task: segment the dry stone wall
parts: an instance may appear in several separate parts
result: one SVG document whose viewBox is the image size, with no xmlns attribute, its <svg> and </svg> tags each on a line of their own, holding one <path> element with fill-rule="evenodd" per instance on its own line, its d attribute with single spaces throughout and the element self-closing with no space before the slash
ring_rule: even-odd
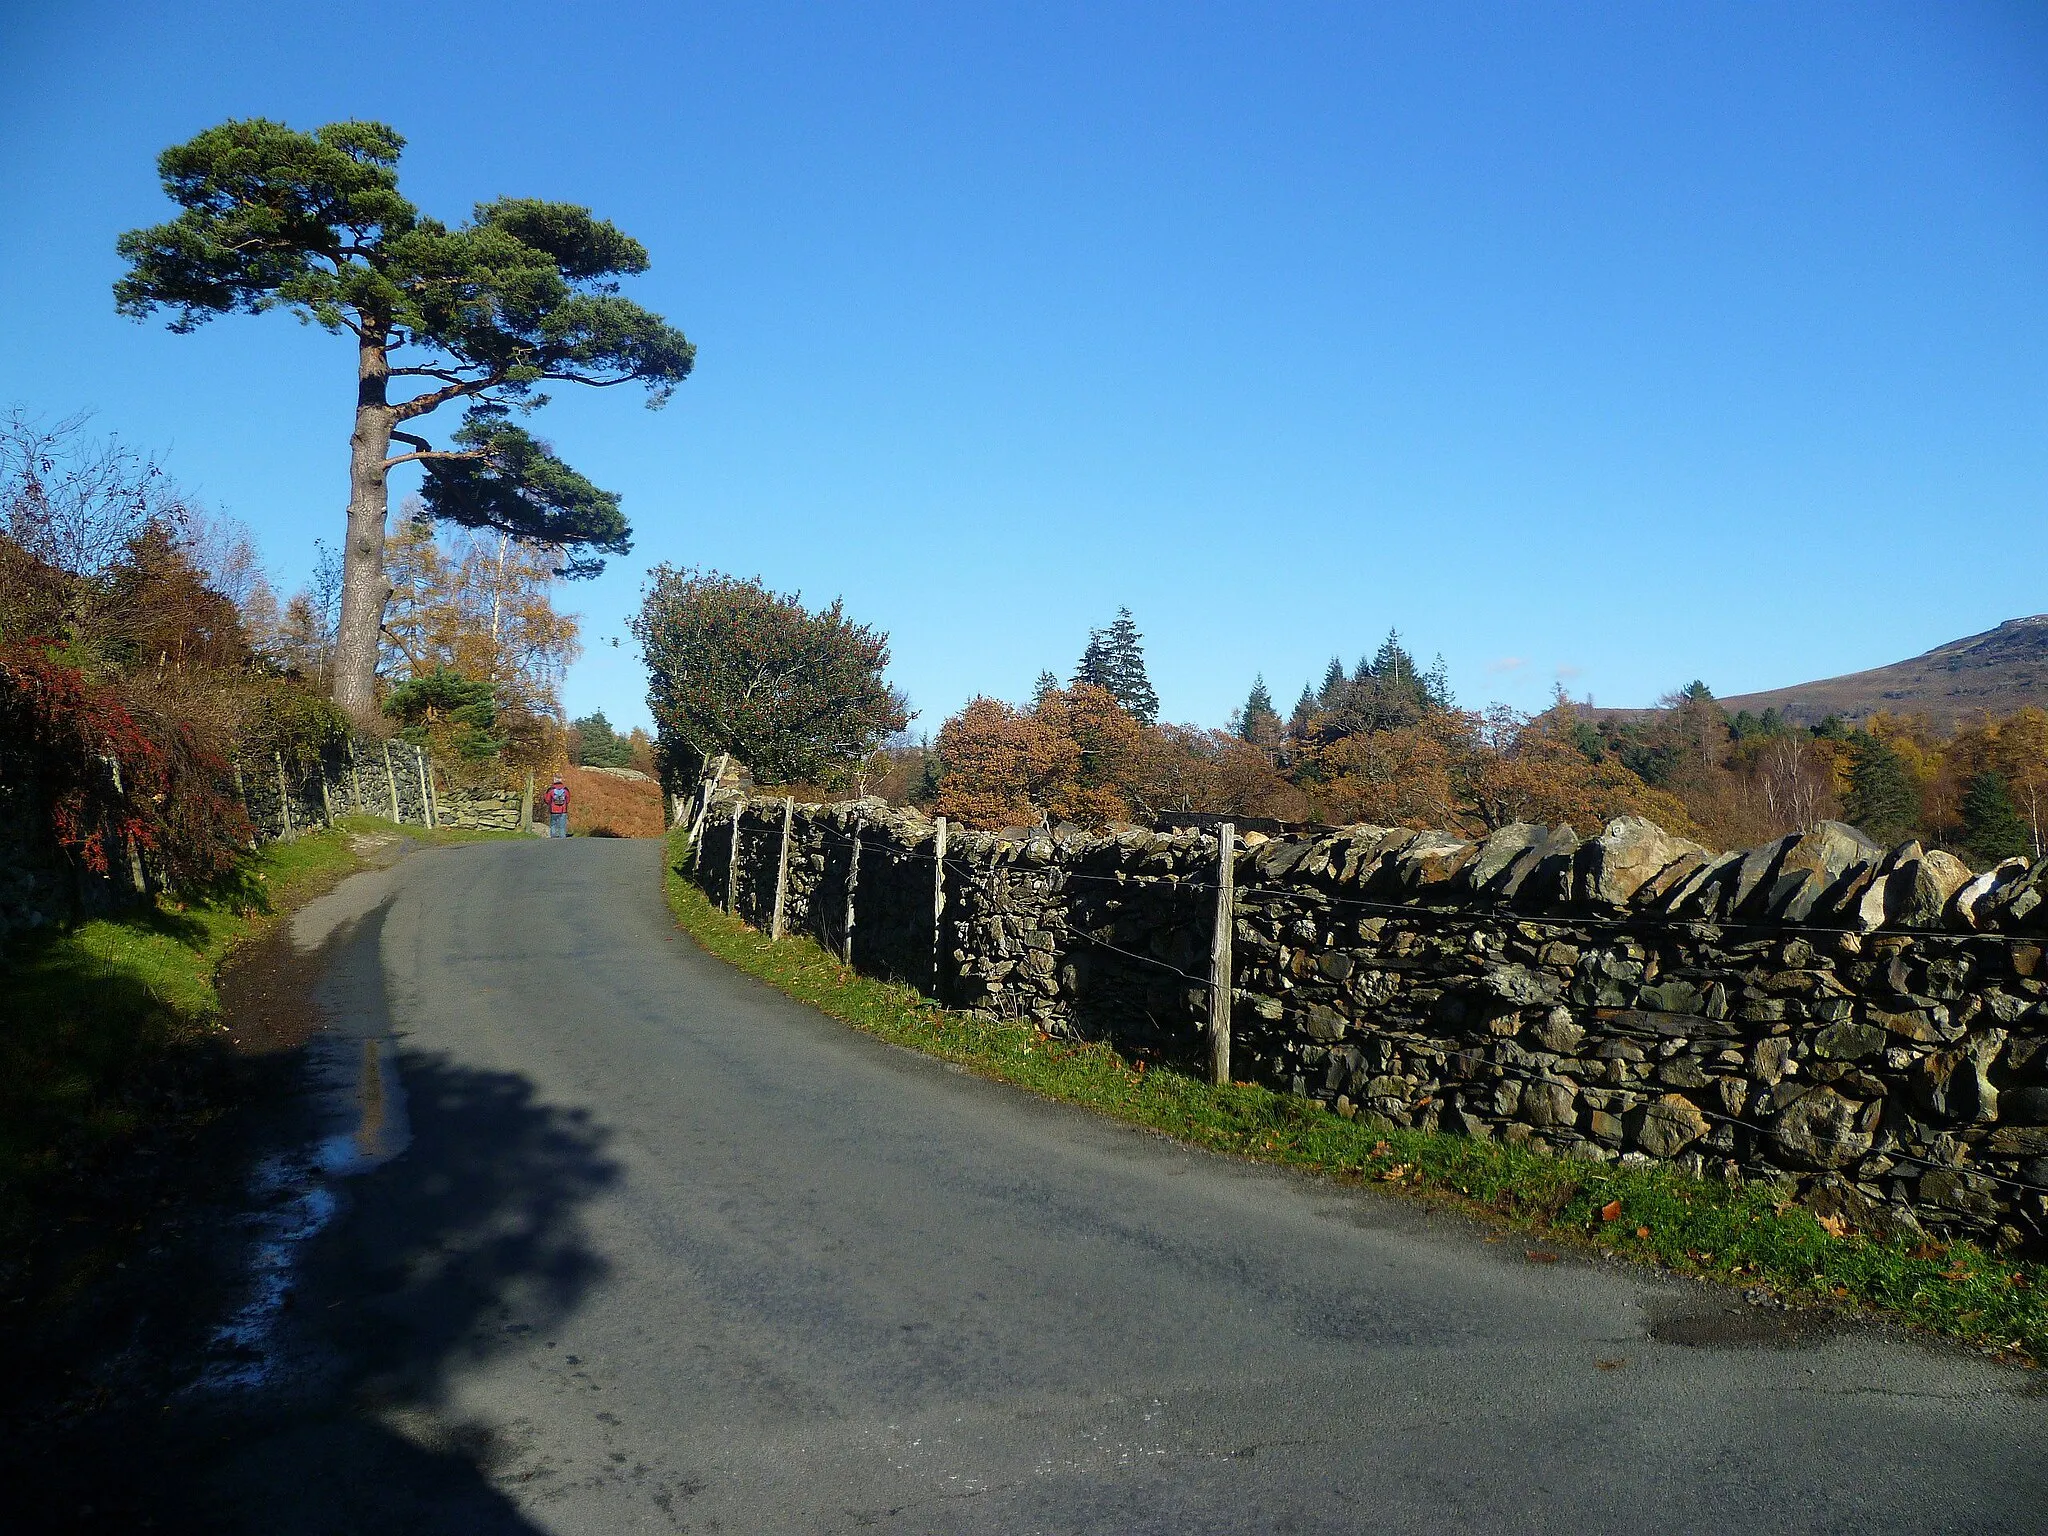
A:
<svg viewBox="0 0 2048 1536">
<path fill-rule="evenodd" d="M 1234 1074 L 1357 1113 L 1604 1162 L 1669 1161 L 1706 1178 L 1786 1180 L 1824 1210 L 1878 1236 L 1959 1235 L 2041 1251 L 2048 1221 L 2048 865 L 2013 860 L 1981 874 L 1918 844 L 1882 850 L 1841 824 L 1719 856 L 1626 817 L 1584 842 L 1570 829 L 1511 825 L 1478 842 L 1430 832 L 1357 826 L 1313 836 L 1247 834 L 1234 862 Z M 919 814 L 871 802 L 793 808 L 783 926 L 846 952 L 846 884 L 854 882 L 853 962 L 862 970 L 911 982 L 947 1004 L 1193 1066 L 1205 1056 L 1219 839 L 1206 829 L 951 834 L 941 874 L 937 828 Z M 697 876 L 712 898 L 768 929 L 782 855 L 783 802 L 717 801 L 698 845 Z"/>
</svg>

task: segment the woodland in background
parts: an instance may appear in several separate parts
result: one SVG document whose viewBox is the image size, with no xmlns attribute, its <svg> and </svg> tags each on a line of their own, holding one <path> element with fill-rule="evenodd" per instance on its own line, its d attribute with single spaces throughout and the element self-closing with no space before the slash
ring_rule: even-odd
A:
<svg viewBox="0 0 2048 1536">
<path fill-rule="evenodd" d="M 245 530 L 194 505 L 156 463 L 113 440 L 89 436 L 82 417 L 47 424 L 18 412 L 0 419 L 0 805 L 16 842 L 42 834 L 87 870 L 105 874 L 112 860 L 141 857 L 152 877 L 184 889 L 224 875 L 252 835 L 236 790 L 236 765 L 309 767 L 346 740 L 350 725 L 329 697 L 339 579 L 325 552 L 310 584 L 281 605 Z M 386 730 L 432 748 L 441 772 L 457 785 L 514 782 L 530 769 L 565 761 L 571 738 L 559 720 L 562 671 L 578 652 L 576 619 L 553 610 L 554 553 L 486 532 L 442 540 L 417 519 L 401 525 L 390 544 L 393 591 L 379 683 Z"/>
<path fill-rule="evenodd" d="M 944 724 L 930 745 L 897 748 L 865 775 L 878 792 L 984 828 L 1070 822 L 1091 826 L 1192 811 L 1335 825 L 1364 822 L 1481 834 L 1511 822 L 1569 823 L 1585 832 L 1622 813 L 1639 815 L 1718 848 L 1756 845 L 1829 818 L 1846 820 L 1888 845 L 1912 838 L 1953 851 L 1979 868 L 2014 854 L 2040 858 L 2048 825 L 2048 712 L 2031 707 L 1941 736 L 1924 719 L 1877 714 L 1857 726 L 1832 719 L 1808 731 L 1768 715 L 1728 715 L 1699 682 L 1671 695 L 1655 711 L 1596 711 L 1562 696 L 1541 713 L 1457 707 L 1439 663 L 1424 672 L 1394 634 L 1349 671 L 1337 659 L 1283 719 L 1260 678 L 1226 731 L 1151 723 L 1157 700 L 1145 678 L 1140 640 L 1126 610 L 1109 629 L 1095 632 L 1068 686 L 1043 673 L 1030 707 L 979 697 Z"/>
</svg>

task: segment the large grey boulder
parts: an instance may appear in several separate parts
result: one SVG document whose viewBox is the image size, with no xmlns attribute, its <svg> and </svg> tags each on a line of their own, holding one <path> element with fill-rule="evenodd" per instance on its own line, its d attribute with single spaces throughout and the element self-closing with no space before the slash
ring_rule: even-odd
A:
<svg viewBox="0 0 2048 1536">
<path fill-rule="evenodd" d="M 1568 900 L 1572 867 L 1580 842 L 1575 830 L 1567 824 L 1550 829 L 1523 851 L 1504 873 L 1496 878 L 1492 888 L 1505 899 L 1514 900 L 1526 907 L 1561 903 Z"/>
<path fill-rule="evenodd" d="M 2003 861 L 1967 882 L 1956 894 L 1952 906 L 1958 922 L 1971 929 L 1982 929 L 1995 912 L 2006 889 L 2024 877 L 2028 869 L 2027 859 L 2014 857 Z"/>
<path fill-rule="evenodd" d="M 1449 889 L 1460 874 L 1478 856 L 1478 846 L 1444 832 L 1422 832 L 1395 857 L 1393 865 L 1400 892 L 1407 897 L 1424 897 Z"/>
<path fill-rule="evenodd" d="M 1576 859 L 1575 896 L 1583 901 L 1616 908 L 1627 906 L 1643 886 L 1684 856 L 1705 853 L 1701 845 L 1674 835 L 1644 818 L 1623 815 L 1608 822 L 1599 836 L 1582 845 Z"/>
<path fill-rule="evenodd" d="M 1781 859 L 1762 901 L 1763 910 L 1774 919 L 1793 924 L 1804 923 L 1852 870 L 1882 858 L 1884 849 L 1856 829 L 1841 822 L 1828 820 L 1794 840 Z"/>
<path fill-rule="evenodd" d="M 1941 849 L 1923 851 L 1917 859 L 1900 860 L 1887 879 L 1886 907 L 1889 923 L 1901 927 L 1930 929 L 1942 927 L 1951 900 L 1972 878 L 1970 869 L 1960 860 Z"/>
<path fill-rule="evenodd" d="M 1465 869 L 1465 882 L 1471 890 L 1489 892 L 1508 871 L 1532 846 L 1548 837 L 1548 829 L 1532 823 L 1510 823 L 1491 832 L 1481 844 L 1477 854 Z"/>
</svg>

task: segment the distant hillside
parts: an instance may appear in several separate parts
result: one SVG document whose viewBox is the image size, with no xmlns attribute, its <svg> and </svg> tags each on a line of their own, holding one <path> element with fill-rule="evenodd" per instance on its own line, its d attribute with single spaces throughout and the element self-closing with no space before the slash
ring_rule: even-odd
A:
<svg viewBox="0 0 2048 1536">
<path fill-rule="evenodd" d="M 1857 721 L 1879 710 L 1925 715 L 1938 727 L 1947 728 L 1987 711 L 2000 716 L 2026 705 L 2048 706 L 2048 614 L 2009 620 L 1990 631 L 1944 644 L 1918 657 L 1871 670 L 1780 689 L 1720 699 L 1727 712 L 1776 710 L 1791 723 L 1812 726 L 1831 714 Z"/>
</svg>

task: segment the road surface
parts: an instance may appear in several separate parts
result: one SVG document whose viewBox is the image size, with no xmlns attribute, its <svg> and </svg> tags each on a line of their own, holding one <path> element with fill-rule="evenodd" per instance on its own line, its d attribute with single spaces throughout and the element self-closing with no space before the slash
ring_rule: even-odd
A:
<svg viewBox="0 0 2048 1536">
<path fill-rule="evenodd" d="M 2048 1527 L 2048 1402 L 2039 1377 L 1875 1331 L 1788 1331 L 1724 1291 L 1593 1262 L 1530 1263 L 1525 1244 L 1385 1198 L 1204 1154 L 994 1085 L 854 1033 L 721 966 L 675 932 L 658 896 L 659 845 L 591 839 L 431 850 L 353 882 L 301 921 L 331 931 L 322 989 L 334 1211 L 317 1211 L 245 1384 L 204 1388 L 241 1415 L 191 1471 L 210 1521 L 264 1532 L 996 1531 L 2039 1531 Z"/>
</svg>

